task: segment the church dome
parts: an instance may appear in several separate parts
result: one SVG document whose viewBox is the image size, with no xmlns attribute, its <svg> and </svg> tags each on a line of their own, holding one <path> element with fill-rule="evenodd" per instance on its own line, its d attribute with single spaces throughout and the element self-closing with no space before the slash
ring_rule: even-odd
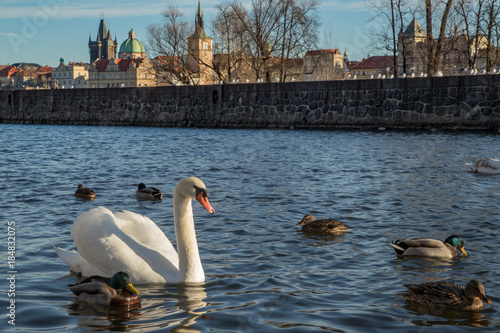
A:
<svg viewBox="0 0 500 333">
<path fill-rule="evenodd" d="M 140 41 L 135 38 L 135 33 L 132 28 L 129 33 L 129 38 L 122 43 L 120 47 L 119 52 L 120 54 L 125 53 L 145 53 L 145 49 L 143 45 Z"/>
</svg>

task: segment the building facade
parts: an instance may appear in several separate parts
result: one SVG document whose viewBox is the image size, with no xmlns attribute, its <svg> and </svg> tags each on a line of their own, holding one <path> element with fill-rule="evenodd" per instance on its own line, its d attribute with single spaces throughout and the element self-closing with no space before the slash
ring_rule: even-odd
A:
<svg viewBox="0 0 500 333">
<path fill-rule="evenodd" d="M 394 74 L 394 56 L 372 56 L 358 63 L 350 69 L 350 74 L 351 78 L 361 79 L 380 78 L 386 78 Z"/>
<path fill-rule="evenodd" d="M 88 83 L 90 64 L 71 62 L 65 65 L 63 57 L 62 59 L 61 57 L 59 67 L 53 69 L 52 73 L 52 77 L 54 82 L 54 86 L 58 88 L 64 89 L 79 88 L 88 88 L 87 82 Z"/>
<path fill-rule="evenodd" d="M 105 59 L 99 60 L 90 65 L 88 84 L 88 88 L 102 88 L 125 87 L 138 87 L 155 86 L 155 78 L 153 66 L 148 59 L 131 59 Z"/>
<path fill-rule="evenodd" d="M 319 81 L 341 79 L 344 77 L 345 68 L 344 63 L 344 57 L 338 49 L 321 49 L 319 50 L 313 50 L 307 51 L 303 59 L 303 77 L 304 81 Z"/>
</svg>

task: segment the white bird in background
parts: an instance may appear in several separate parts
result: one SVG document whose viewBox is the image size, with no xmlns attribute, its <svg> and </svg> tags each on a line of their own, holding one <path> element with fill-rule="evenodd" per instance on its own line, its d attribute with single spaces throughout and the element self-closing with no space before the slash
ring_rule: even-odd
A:
<svg viewBox="0 0 500 333">
<path fill-rule="evenodd" d="M 496 74 L 497 73 L 496 68 L 494 68 L 487 73 L 489 74 Z"/>
<path fill-rule="evenodd" d="M 468 75 L 474 75 L 478 72 L 477 71 L 476 69 L 470 69 L 472 70 L 467 70 L 466 73 Z"/>
<path fill-rule="evenodd" d="M 399 78 L 406 78 L 406 73 L 401 73 L 403 74 L 399 75 Z"/>
<path fill-rule="evenodd" d="M 71 227 L 71 234 L 78 251 L 68 251 L 54 246 L 59 257 L 75 272 L 80 272 L 87 277 L 94 275 L 110 277 L 118 271 L 125 271 L 130 275 L 131 280 L 139 284 L 148 283 L 175 283 L 182 282 L 202 283 L 206 280 L 200 258 L 193 219 L 192 199 L 198 200 L 208 212 L 213 214 L 214 210 L 209 202 L 206 187 L 202 181 L 194 177 L 189 177 L 180 181 L 174 190 L 173 201 L 174 205 L 173 209 L 177 251 L 159 227 L 150 218 L 128 211 L 122 211 L 114 213 L 104 207 L 98 207 L 84 213 L 78 217 Z"/>
<path fill-rule="evenodd" d="M 481 70 L 477 73 L 481 75 L 482 75 L 486 74 L 486 70 L 484 69 Z"/>
<path fill-rule="evenodd" d="M 443 74 L 439 69 L 434 75 L 434 77 L 442 77 L 443 75 Z"/>
<path fill-rule="evenodd" d="M 415 76 L 415 72 L 414 74 L 413 72 L 409 74 L 408 77 L 409 78 L 414 78 Z"/>
<path fill-rule="evenodd" d="M 467 163 L 465 164 L 469 166 L 471 172 L 490 174 L 500 174 L 500 159 L 489 158 L 485 158 L 479 160 L 474 163 Z"/>
</svg>

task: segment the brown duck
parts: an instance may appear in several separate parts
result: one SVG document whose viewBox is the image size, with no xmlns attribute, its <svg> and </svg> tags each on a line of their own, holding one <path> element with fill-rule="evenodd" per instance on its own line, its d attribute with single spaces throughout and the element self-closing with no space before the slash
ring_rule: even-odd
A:
<svg viewBox="0 0 500 333">
<path fill-rule="evenodd" d="M 74 195 L 76 197 L 88 199 L 94 199 L 95 197 L 95 193 L 92 189 L 88 188 L 84 188 L 82 184 L 79 184 L 77 189 Z"/>
<path fill-rule="evenodd" d="M 325 219 L 315 220 L 313 215 L 308 214 L 303 217 L 301 221 L 296 226 L 302 225 L 302 231 L 308 233 L 320 233 L 333 235 L 337 235 L 345 232 L 349 230 L 344 223 L 338 221 L 334 219 Z"/>
<path fill-rule="evenodd" d="M 473 279 L 464 287 L 456 283 L 446 282 L 440 282 L 416 284 L 409 284 L 403 285 L 408 288 L 406 294 L 400 295 L 408 300 L 413 301 L 426 306 L 437 306 L 465 310 L 475 310 L 483 308 L 483 301 L 488 304 L 492 302 L 486 297 L 483 284 L 477 280 Z"/>
</svg>

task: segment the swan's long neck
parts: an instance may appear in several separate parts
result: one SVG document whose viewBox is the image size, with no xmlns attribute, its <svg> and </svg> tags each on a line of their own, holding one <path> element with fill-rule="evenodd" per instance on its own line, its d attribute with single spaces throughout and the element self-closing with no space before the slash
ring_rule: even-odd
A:
<svg viewBox="0 0 500 333">
<path fill-rule="evenodd" d="M 179 262 L 179 282 L 204 282 L 205 277 L 200 258 L 195 231 L 191 199 L 174 192 L 174 218 L 177 247 Z"/>
</svg>

